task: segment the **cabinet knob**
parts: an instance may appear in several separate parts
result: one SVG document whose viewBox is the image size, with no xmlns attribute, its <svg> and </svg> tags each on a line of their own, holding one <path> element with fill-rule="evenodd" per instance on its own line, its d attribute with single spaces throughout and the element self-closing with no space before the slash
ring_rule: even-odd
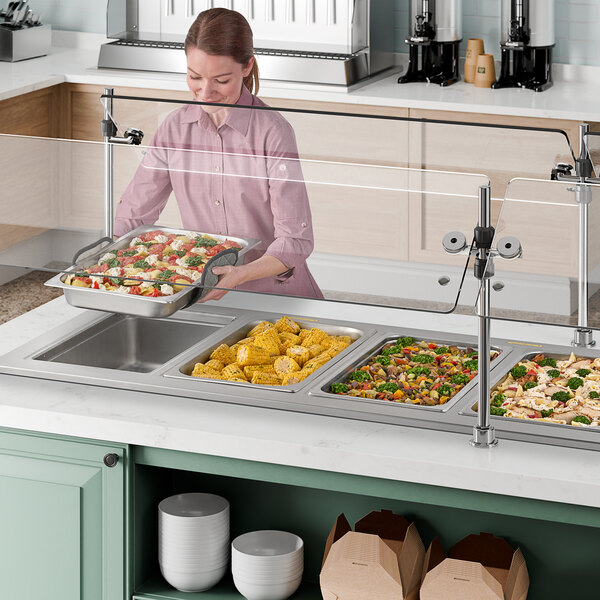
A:
<svg viewBox="0 0 600 600">
<path fill-rule="evenodd" d="M 104 464 L 108 467 L 115 467 L 117 464 L 119 460 L 119 456 L 117 454 L 113 453 L 109 453 L 104 456 L 103 460 Z"/>
</svg>

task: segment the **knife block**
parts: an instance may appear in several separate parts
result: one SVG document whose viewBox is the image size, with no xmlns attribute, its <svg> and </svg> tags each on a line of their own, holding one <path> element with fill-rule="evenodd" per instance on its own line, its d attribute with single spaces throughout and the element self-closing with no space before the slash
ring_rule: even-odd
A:
<svg viewBox="0 0 600 600">
<path fill-rule="evenodd" d="M 51 46 L 51 25 L 40 25 L 29 27 L 25 27 L 18 29 L 10 27 L 4 24 L 0 24 L 0 60 L 5 61 L 14 62 L 46 55 L 50 52 Z"/>
</svg>

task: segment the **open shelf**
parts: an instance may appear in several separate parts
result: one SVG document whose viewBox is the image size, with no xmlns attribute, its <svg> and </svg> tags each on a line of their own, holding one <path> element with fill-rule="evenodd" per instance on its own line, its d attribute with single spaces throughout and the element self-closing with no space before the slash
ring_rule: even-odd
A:
<svg viewBox="0 0 600 600">
<path fill-rule="evenodd" d="M 243 599 L 243 597 L 236 589 L 230 575 L 225 577 L 219 584 L 210 590 L 196 593 L 190 592 L 181 592 L 170 586 L 159 574 L 146 582 L 133 594 L 133 600 L 237 600 Z M 300 588 L 294 595 L 290 597 L 290 600 L 317 600 L 322 597 L 320 593 L 319 586 L 315 584 L 303 583 Z"/>
</svg>

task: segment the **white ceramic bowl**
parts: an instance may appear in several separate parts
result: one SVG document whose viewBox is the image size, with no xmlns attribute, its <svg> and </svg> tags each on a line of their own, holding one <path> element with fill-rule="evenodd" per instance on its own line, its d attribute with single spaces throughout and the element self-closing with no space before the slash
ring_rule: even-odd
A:
<svg viewBox="0 0 600 600">
<path fill-rule="evenodd" d="M 303 552 L 303 540 L 298 536 L 288 532 L 272 530 L 262 530 L 243 534 L 234 539 L 232 543 L 232 551 L 248 559 L 264 559 L 265 561 L 280 560 L 293 560 L 293 557 Z"/>
<path fill-rule="evenodd" d="M 291 596 L 298 588 L 301 582 L 301 575 L 292 581 L 279 583 L 257 583 L 238 577 L 234 574 L 233 578 L 236 589 L 248 600 L 285 600 Z"/>
<path fill-rule="evenodd" d="M 205 591 L 213 587 L 220 581 L 227 570 L 226 565 L 216 569 L 199 573 L 188 573 L 179 571 L 171 568 L 161 566 L 161 572 L 166 581 L 178 590 L 186 592 L 200 592 Z"/>
<path fill-rule="evenodd" d="M 227 500 L 218 495 L 203 493 L 186 493 L 172 496 L 162 500 L 159 504 L 159 512 L 162 513 L 162 518 L 169 519 L 169 517 L 182 517 L 189 518 L 214 516 L 229 510 L 229 504 Z"/>
</svg>

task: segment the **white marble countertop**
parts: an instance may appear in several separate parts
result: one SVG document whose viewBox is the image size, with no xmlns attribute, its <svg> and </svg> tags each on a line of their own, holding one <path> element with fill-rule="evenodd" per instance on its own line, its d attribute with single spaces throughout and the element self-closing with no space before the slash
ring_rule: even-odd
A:
<svg viewBox="0 0 600 600">
<path fill-rule="evenodd" d="M 600 507 L 600 471 L 597 452 L 502 440 L 496 448 L 481 450 L 470 447 L 466 435 L 291 412 L 122 390 L 116 391 L 98 387 L 0 374 L 0 423 L 6 427 L 235 458 L 523 497 Z M 59 298 L 0 326 L 0 355 L 39 335 L 62 324 L 82 312 Z M 435 315 L 398 310 L 386 310 L 389 324 L 471 333 L 477 330 L 474 317 L 454 315 Z M 494 322 L 494 334 L 501 337 L 508 332 L 538 341 L 566 344 L 572 333 L 567 329 Z M 313 302 L 311 306 L 317 316 L 330 316 L 333 310 L 338 319 L 356 317 L 356 306 Z M 263 299 L 262 310 L 283 310 L 281 299 Z M 294 315 L 301 301 L 294 300 L 285 305 L 285 311 Z M 369 320 L 382 318 L 385 309 L 372 308 Z M 230 305 L 235 305 L 233 294 L 228 294 Z"/>
<path fill-rule="evenodd" d="M 262 81 L 260 93 L 263 97 L 347 103 L 361 105 L 372 105 L 530 117 L 552 118 L 593 122 L 600 122 L 600 68 L 555 65 L 555 86 L 541 93 L 518 89 L 491 90 L 478 88 L 461 82 L 445 88 L 428 84 L 396 84 L 398 73 L 355 87 L 349 91 L 334 86 L 312 85 Z M 64 82 L 99 85 L 113 87 L 129 87 L 181 91 L 187 91 L 184 75 L 135 71 L 122 71 L 96 68 L 99 46 L 104 40 L 103 36 L 91 34 L 74 34 L 70 32 L 54 32 L 55 45 L 48 56 L 15 63 L 0 62 L 0 100 L 5 99 Z"/>
</svg>

